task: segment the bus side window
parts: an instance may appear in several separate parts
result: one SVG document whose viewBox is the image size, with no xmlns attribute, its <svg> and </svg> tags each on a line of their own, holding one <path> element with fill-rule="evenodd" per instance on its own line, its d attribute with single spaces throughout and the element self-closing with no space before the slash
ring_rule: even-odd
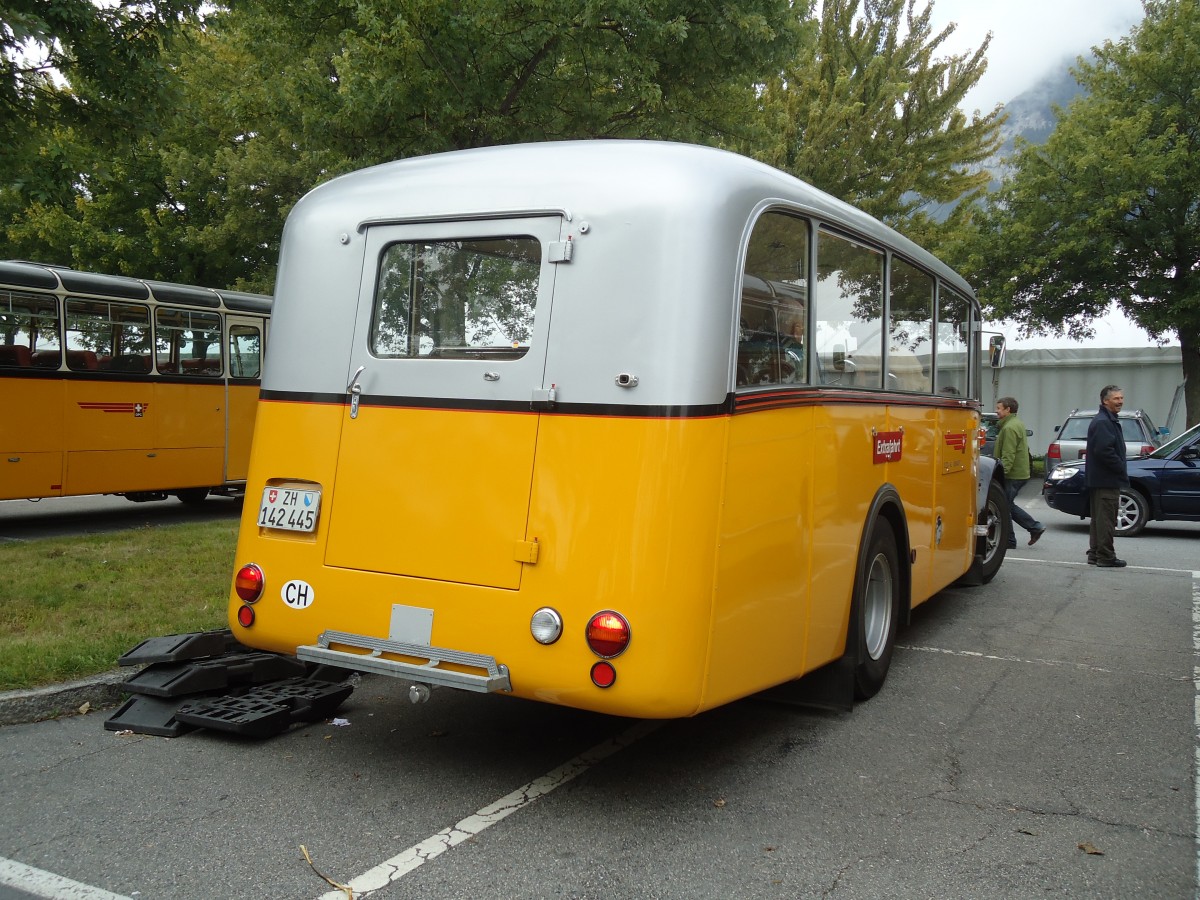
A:
<svg viewBox="0 0 1200 900">
<path fill-rule="evenodd" d="M 940 393 L 948 393 L 951 387 L 960 396 L 969 396 L 968 373 L 970 364 L 968 343 L 966 337 L 968 311 L 969 307 L 966 299 L 942 285 L 939 291 L 935 368 L 935 388 Z"/>
<path fill-rule="evenodd" d="M 156 360 L 159 372 L 195 376 L 217 376 L 221 374 L 221 349 L 220 345 L 221 319 L 218 313 L 163 307 L 156 311 L 155 332 Z"/>
<path fill-rule="evenodd" d="M 89 351 L 95 355 L 98 369 L 129 374 L 149 374 L 152 370 L 152 337 L 149 308 L 140 305 L 99 300 L 68 298 L 66 302 L 66 334 L 68 353 L 75 351 Z M 76 357 L 76 361 L 84 361 L 88 357 Z"/>
<path fill-rule="evenodd" d="M 229 328 L 229 369 L 231 378 L 258 378 L 261 372 L 261 331 L 256 327 L 237 324 Z"/>
<path fill-rule="evenodd" d="M 755 224 L 747 249 L 740 304 L 735 384 L 740 387 L 760 384 L 807 383 L 806 336 L 807 331 L 809 226 L 807 221 L 781 212 L 769 211 Z"/>
<path fill-rule="evenodd" d="M 815 307 L 816 331 L 813 337 L 821 357 L 819 370 L 821 383 L 873 388 L 883 387 L 883 295 L 884 255 L 877 250 L 846 237 L 823 231 L 818 236 L 817 281 L 815 288 Z"/>
<path fill-rule="evenodd" d="M 932 331 L 935 293 L 934 278 L 894 255 L 890 271 L 890 311 L 888 357 L 888 378 L 885 386 L 889 389 L 928 393 L 931 388 L 932 362 Z"/>
<path fill-rule="evenodd" d="M 0 366 L 17 368 L 38 367 L 58 368 L 60 360 L 59 319 L 57 301 L 54 297 L 0 289 Z"/>
</svg>

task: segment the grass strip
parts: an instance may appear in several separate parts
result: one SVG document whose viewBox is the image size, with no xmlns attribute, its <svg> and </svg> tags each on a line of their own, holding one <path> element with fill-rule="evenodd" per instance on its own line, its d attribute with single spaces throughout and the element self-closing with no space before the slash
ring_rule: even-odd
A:
<svg viewBox="0 0 1200 900">
<path fill-rule="evenodd" d="M 0 544 L 0 661 L 0 690 L 23 689 L 85 677 L 114 669 L 117 658 L 148 637 L 224 628 L 238 528 L 238 520 L 144 527 L 112 534 L 77 536 Z"/>
</svg>

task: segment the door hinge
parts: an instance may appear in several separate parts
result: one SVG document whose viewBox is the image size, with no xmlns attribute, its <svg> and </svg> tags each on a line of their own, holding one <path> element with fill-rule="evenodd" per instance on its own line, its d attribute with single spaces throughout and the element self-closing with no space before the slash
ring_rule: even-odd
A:
<svg viewBox="0 0 1200 900">
<path fill-rule="evenodd" d="M 552 263 L 570 263 L 573 253 L 573 243 L 570 236 L 565 241 L 560 241 L 550 242 L 548 246 L 548 260 Z"/>
<path fill-rule="evenodd" d="M 536 539 L 532 541 L 517 541 L 514 548 L 514 557 L 518 562 L 532 564 L 536 564 L 539 552 L 539 544 Z"/>
</svg>

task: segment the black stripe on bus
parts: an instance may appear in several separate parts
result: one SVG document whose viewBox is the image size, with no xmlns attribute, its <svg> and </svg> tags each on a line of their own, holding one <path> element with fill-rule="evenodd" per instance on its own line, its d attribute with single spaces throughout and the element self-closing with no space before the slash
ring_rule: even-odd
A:
<svg viewBox="0 0 1200 900">
<path fill-rule="evenodd" d="M 669 418 L 708 418 L 728 415 L 733 409 L 732 394 L 720 403 L 699 405 L 646 405 L 604 404 L 531 401 L 493 401 L 478 399 L 438 398 L 372 395 L 362 394 L 359 401 L 360 407 L 421 409 L 521 413 L 555 413 L 574 416 Z M 259 398 L 267 401 L 318 404 L 349 405 L 348 394 L 262 390 Z"/>
<path fill-rule="evenodd" d="M 821 405 L 879 405 L 953 409 L 976 408 L 975 402 L 920 394 L 910 394 L 882 391 L 809 386 L 761 390 L 737 394 L 735 402 L 735 413 L 746 413 L 774 409 Z"/>
<path fill-rule="evenodd" d="M 489 401 L 477 399 L 437 398 L 361 395 L 359 407 L 425 409 L 521 413 L 550 412 L 568 415 L 589 416 L 664 418 L 707 418 L 785 408 L 821 405 L 881 405 L 955 409 L 974 408 L 974 403 L 915 394 L 808 387 L 799 387 L 730 394 L 721 403 L 685 405 L 639 405 L 517 401 Z M 348 394 L 265 390 L 260 393 L 261 399 L 276 402 L 303 403 L 344 406 L 349 404 Z"/>
</svg>

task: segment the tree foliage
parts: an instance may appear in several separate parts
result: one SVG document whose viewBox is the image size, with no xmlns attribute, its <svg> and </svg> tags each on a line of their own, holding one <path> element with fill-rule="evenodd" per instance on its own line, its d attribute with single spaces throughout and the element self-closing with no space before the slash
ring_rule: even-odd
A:
<svg viewBox="0 0 1200 900">
<path fill-rule="evenodd" d="M 1016 319 L 1024 333 L 1058 333 L 1077 338 L 1090 335 L 1092 321 L 1116 305 L 1154 337 L 1178 336 L 1183 354 L 1188 424 L 1200 419 L 1200 0 L 1145 0 L 1145 19 L 1128 37 L 1096 49 L 1094 62 L 1080 61 L 1074 72 L 1085 91 L 1062 112 L 1056 129 L 1044 145 L 1021 147 L 991 209 L 981 214 L 981 235 L 963 266 L 974 279 L 991 317 Z"/>
<path fill-rule="evenodd" d="M 0 198 L 0 222 L 6 222 L 5 238 L 26 257 L 164 278 L 269 290 L 283 219 L 302 194 L 322 180 L 352 169 L 406 156 L 493 144 L 566 138 L 639 137 L 710 142 L 743 126 L 753 102 L 754 73 L 780 68 L 796 49 L 797 19 L 788 0 L 605 0 L 566 4 L 537 0 L 477 0 L 470 4 L 423 0 L 245 0 L 209 15 L 204 24 L 171 44 L 171 79 L 159 79 L 160 98 L 141 127 L 117 132 L 101 143 L 69 127 L 43 131 L 23 170 Z"/>
<path fill-rule="evenodd" d="M 929 213 L 939 204 L 950 204 L 986 186 L 989 175 L 978 166 L 998 148 L 999 109 L 969 118 L 959 109 L 964 97 L 984 73 L 990 36 L 972 53 L 944 56 L 938 50 L 955 29 L 953 23 L 934 35 L 930 26 L 931 4 L 918 11 L 917 0 L 825 0 L 814 42 L 763 88 L 760 147 L 745 150 L 900 228 L 919 241 L 937 243 Z"/>
<path fill-rule="evenodd" d="M 174 28 L 188 20 L 199 4 L 198 0 L 130 0 L 101 4 L 86 0 L 6 0 L 0 6 L 0 124 L 6 133 L 32 124 L 32 117 L 52 114 L 97 116 L 142 105 L 156 92 L 159 82 L 156 69 L 161 40 Z M 61 90 L 61 81 L 75 89 Z"/>
</svg>

